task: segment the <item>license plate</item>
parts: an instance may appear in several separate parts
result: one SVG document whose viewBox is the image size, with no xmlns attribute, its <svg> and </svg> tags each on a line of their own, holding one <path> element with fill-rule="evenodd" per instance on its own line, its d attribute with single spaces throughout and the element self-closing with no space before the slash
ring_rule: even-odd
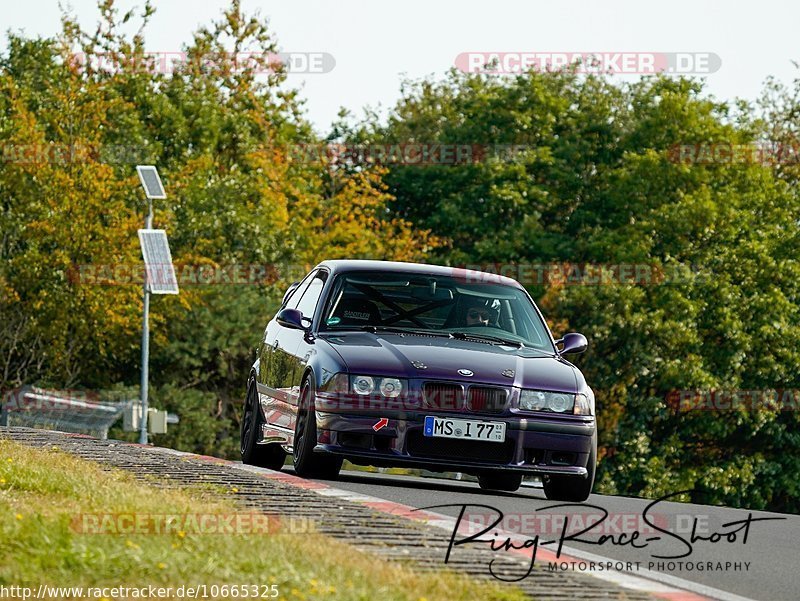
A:
<svg viewBox="0 0 800 601">
<path fill-rule="evenodd" d="M 439 437 L 465 439 L 495 442 L 504 442 L 506 426 L 505 422 L 492 422 L 446 418 L 431 416 L 426 416 L 424 424 L 424 437 Z"/>
</svg>

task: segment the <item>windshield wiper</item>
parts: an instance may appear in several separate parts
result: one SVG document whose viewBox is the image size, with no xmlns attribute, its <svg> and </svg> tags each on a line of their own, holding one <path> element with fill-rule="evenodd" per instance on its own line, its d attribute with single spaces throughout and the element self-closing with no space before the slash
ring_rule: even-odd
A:
<svg viewBox="0 0 800 601">
<path fill-rule="evenodd" d="M 451 332 L 452 337 L 461 340 L 468 340 L 472 339 L 486 341 L 506 345 L 515 346 L 519 348 L 523 347 L 525 345 L 518 341 L 510 340 L 495 336 L 477 333 L 457 331 L 459 332 Z"/>
</svg>

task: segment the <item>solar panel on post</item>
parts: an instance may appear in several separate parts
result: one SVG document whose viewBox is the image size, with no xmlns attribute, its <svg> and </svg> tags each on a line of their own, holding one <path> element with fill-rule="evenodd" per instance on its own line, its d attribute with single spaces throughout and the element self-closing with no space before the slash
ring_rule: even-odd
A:
<svg viewBox="0 0 800 601">
<path fill-rule="evenodd" d="M 153 214 L 153 199 L 166 199 L 166 194 L 156 167 L 151 165 L 137 165 L 136 170 L 147 200 L 148 211 L 145 220 L 145 228 L 139 231 L 139 237 L 146 268 L 146 281 L 143 287 L 141 394 L 140 444 L 147 444 L 148 440 L 147 424 L 148 420 L 149 336 L 149 303 L 151 294 L 178 294 L 178 287 L 165 230 L 152 230 Z"/>
<path fill-rule="evenodd" d="M 139 229 L 138 233 L 144 261 L 149 291 L 154 294 L 179 294 L 178 285 L 165 230 L 153 229 Z"/>
<path fill-rule="evenodd" d="M 148 199 L 166 199 L 166 193 L 157 170 L 156 166 L 143 166 L 141 165 L 136 167 L 139 178 L 146 195 Z"/>
</svg>

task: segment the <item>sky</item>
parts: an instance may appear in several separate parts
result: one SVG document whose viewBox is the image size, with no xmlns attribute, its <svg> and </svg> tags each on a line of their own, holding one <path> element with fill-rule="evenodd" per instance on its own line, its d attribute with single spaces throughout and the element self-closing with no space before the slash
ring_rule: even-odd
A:
<svg viewBox="0 0 800 601">
<path fill-rule="evenodd" d="M 503 60 L 513 60 L 521 53 L 567 54 L 585 52 L 626 53 L 668 53 L 681 64 L 710 62 L 712 72 L 698 75 L 706 80 L 708 93 L 722 100 L 757 99 L 768 75 L 789 83 L 800 75 L 792 60 L 800 60 L 797 26 L 800 22 L 800 2 L 785 0 L 742 1 L 678 0 L 659 2 L 616 0 L 529 1 L 495 0 L 488 2 L 468 0 L 336 0 L 295 0 L 291 1 L 241 0 L 246 13 L 256 12 L 267 19 L 282 51 L 292 53 L 297 64 L 324 65 L 313 72 L 291 73 L 286 84 L 301 90 L 307 116 L 319 133 L 326 134 L 342 105 L 359 118 L 367 106 L 384 114 L 398 99 L 403 78 L 441 77 L 466 52 L 504 53 Z M 146 50 L 153 52 L 178 52 L 190 39 L 193 30 L 218 18 L 228 0 L 153 0 L 157 10 L 146 32 Z M 0 18 L 0 47 L 5 51 L 8 30 L 32 36 L 52 36 L 60 30 L 60 12 L 57 0 L 4 0 Z M 72 0 L 63 2 L 86 29 L 94 26 L 98 18 L 96 0 Z M 144 1 L 118 0 L 120 10 L 142 5 Z M 637 75 L 620 75 L 617 79 L 633 79 Z"/>
</svg>

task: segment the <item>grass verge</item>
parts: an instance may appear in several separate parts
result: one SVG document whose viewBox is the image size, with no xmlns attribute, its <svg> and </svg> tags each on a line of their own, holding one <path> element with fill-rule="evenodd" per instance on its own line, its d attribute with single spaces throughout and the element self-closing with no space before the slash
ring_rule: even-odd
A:
<svg viewBox="0 0 800 601">
<path fill-rule="evenodd" d="M 258 598 L 271 585 L 276 585 L 277 599 L 408 600 L 460 600 L 485 599 L 511 601 L 525 598 L 517 589 L 476 581 L 449 571 L 417 573 L 407 566 L 389 563 L 317 533 L 289 533 L 271 523 L 270 533 L 254 533 L 246 527 L 233 534 L 212 533 L 213 527 L 186 529 L 160 527 L 161 533 L 153 533 L 154 524 L 165 516 L 190 516 L 181 526 L 201 525 L 202 516 L 242 515 L 242 509 L 201 490 L 165 490 L 140 483 L 123 471 L 105 471 L 97 465 L 52 448 L 35 449 L 0 438 L 0 585 L 36 588 L 41 584 L 63 587 L 173 587 L 206 585 L 207 598 L 223 598 L 221 590 L 213 597 L 209 587 L 225 585 L 258 586 Z M 93 531 L 113 532 L 130 529 L 132 533 L 92 534 L 85 531 L 87 527 Z M 61 598 L 78 598 L 82 596 L 62 593 Z M 127 595 L 109 595 L 109 599 L 131 597 Z M 234 598 L 230 588 L 224 597 Z"/>
</svg>

